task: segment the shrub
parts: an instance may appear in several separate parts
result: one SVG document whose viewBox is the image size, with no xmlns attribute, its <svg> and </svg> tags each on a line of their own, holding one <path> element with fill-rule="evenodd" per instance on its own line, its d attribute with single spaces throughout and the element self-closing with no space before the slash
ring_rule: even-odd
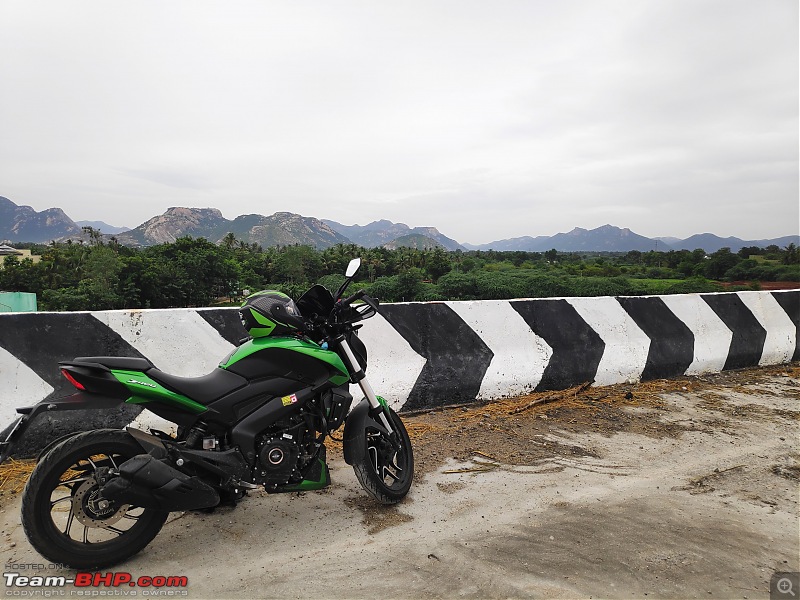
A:
<svg viewBox="0 0 800 600">
<path fill-rule="evenodd" d="M 723 286 L 717 282 L 713 282 L 703 278 L 693 277 L 675 284 L 667 288 L 664 293 L 671 294 L 707 293 L 724 291 Z"/>
</svg>

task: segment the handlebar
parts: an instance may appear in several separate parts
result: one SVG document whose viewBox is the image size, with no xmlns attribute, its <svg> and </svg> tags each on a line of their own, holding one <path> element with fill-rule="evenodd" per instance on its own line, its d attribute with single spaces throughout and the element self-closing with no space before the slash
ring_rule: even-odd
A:
<svg viewBox="0 0 800 600">
<path fill-rule="evenodd" d="M 365 290 L 360 290 L 352 295 L 346 298 L 339 301 L 342 306 L 349 306 L 353 302 L 362 298 L 366 296 Z"/>
<path fill-rule="evenodd" d="M 323 340 L 335 337 L 351 328 L 355 329 L 361 326 L 354 324 L 374 316 L 378 311 L 379 301 L 367 295 L 363 289 L 350 296 L 336 301 L 330 313 L 326 315 L 311 312 L 308 316 L 304 317 L 305 322 L 304 333 L 318 343 Z M 354 306 L 350 305 L 360 299 L 365 303 Z"/>
<path fill-rule="evenodd" d="M 375 315 L 378 310 L 378 301 L 368 296 L 364 290 L 360 290 L 354 294 L 337 302 L 334 309 L 334 314 L 342 314 L 345 310 L 349 310 L 347 321 L 351 322 L 355 322 L 369 318 Z M 364 304 L 351 309 L 351 304 L 358 300 L 363 300 Z"/>
<path fill-rule="evenodd" d="M 376 312 L 377 312 L 379 304 L 379 300 L 369 297 L 364 290 L 361 290 L 346 299 L 340 301 L 340 306 L 344 307 L 349 306 L 353 302 L 357 300 L 363 300 L 365 304 Z"/>
</svg>

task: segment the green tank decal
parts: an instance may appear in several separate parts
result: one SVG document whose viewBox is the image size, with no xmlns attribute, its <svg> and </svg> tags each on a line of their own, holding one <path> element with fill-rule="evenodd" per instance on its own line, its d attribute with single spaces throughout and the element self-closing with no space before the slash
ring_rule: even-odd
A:
<svg viewBox="0 0 800 600">
<path fill-rule="evenodd" d="M 349 381 L 350 376 L 342 360 L 335 352 L 323 349 L 318 345 L 312 342 L 293 337 L 267 337 L 249 340 L 239 347 L 222 362 L 218 367 L 226 369 L 243 359 L 259 351 L 272 348 L 288 350 L 303 354 L 324 362 L 335 368 L 339 373 L 330 378 L 330 381 L 336 385 L 341 385 Z"/>
<path fill-rule="evenodd" d="M 131 396 L 125 402 L 131 404 L 146 404 L 152 402 L 158 402 L 198 414 L 208 410 L 205 406 L 187 397 L 169 390 L 143 373 L 136 371 L 112 370 L 112 374 L 131 392 Z"/>
</svg>

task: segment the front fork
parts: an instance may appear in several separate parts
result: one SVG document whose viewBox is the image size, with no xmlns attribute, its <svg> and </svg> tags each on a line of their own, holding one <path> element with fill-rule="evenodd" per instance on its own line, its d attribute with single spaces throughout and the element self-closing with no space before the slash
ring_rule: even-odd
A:
<svg viewBox="0 0 800 600">
<path fill-rule="evenodd" d="M 358 384 L 361 389 L 371 408 L 376 412 L 382 424 L 390 435 L 394 435 L 394 430 L 390 424 L 385 404 L 379 400 L 366 376 L 365 372 L 361 368 L 345 337 L 341 336 L 337 341 L 347 360 L 349 372 L 351 373 L 351 381 Z"/>
</svg>

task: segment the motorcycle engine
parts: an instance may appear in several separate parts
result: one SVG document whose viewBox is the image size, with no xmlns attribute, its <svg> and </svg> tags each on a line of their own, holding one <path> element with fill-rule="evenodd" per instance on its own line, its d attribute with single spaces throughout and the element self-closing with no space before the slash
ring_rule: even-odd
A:
<svg viewBox="0 0 800 600">
<path fill-rule="evenodd" d="M 284 434 L 280 437 L 265 437 L 257 448 L 259 463 L 256 468 L 256 482 L 266 486 L 275 485 L 282 485 L 289 482 L 292 474 L 296 472 L 297 462 L 300 452 L 299 446 L 290 434 Z"/>
<path fill-rule="evenodd" d="M 257 462 L 253 470 L 253 482 L 264 486 L 269 490 L 291 483 L 299 483 L 303 478 L 302 473 L 305 466 L 316 452 L 313 433 L 308 431 L 304 424 L 302 418 L 291 418 L 280 422 L 261 433 L 256 439 Z"/>
</svg>

